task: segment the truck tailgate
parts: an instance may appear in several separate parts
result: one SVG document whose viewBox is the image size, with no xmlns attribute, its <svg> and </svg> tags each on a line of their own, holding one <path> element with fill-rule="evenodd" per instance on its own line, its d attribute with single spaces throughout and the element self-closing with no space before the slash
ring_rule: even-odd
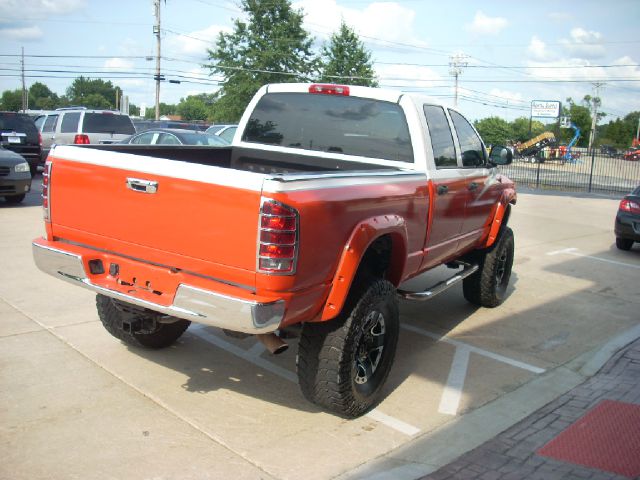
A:
<svg viewBox="0 0 640 480">
<path fill-rule="evenodd" d="M 50 158 L 53 162 L 51 176 L 51 220 L 53 237 L 130 257 L 175 268 L 197 270 L 193 273 L 215 276 L 216 267 L 229 267 L 234 270 L 245 270 L 244 278 L 253 278 L 256 265 L 256 246 L 263 175 L 217 167 L 122 153 L 73 147 L 57 147 Z"/>
</svg>

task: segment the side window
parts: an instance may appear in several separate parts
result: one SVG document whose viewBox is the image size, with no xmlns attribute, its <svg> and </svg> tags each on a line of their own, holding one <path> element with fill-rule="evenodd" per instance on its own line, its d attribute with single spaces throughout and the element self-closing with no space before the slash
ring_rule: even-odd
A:
<svg viewBox="0 0 640 480">
<path fill-rule="evenodd" d="M 42 129 L 43 134 L 44 133 L 50 133 L 55 131 L 56 123 L 57 125 L 58 115 L 49 115 L 44 122 Z"/>
<path fill-rule="evenodd" d="M 148 132 L 139 135 L 132 139 L 130 143 L 133 144 L 143 144 L 148 145 L 152 143 L 153 138 L 155 134 L 154 132 Z"/>
<path fill-rule="evenodd" d="M 161 133 L 156 143 L 156 144 L 167 145 L 181 145 L 181 142 L 173 134 Z"/>
<path fill-rule="evenodd" d="M 42 130 L 42 126 L 46 118 L 47 117 L 43 115 L 38 117 L 34 120 L 34 123 L 37 129 L 40 131 Z"/>
<path fill-rule="evenodd" d="M 63 114 L 61 126 L 60 131 L 62 133 L 74 133 L 78 132 L 78 127 L 80 116 L 80 112 L 71 112 Z"/>
<path fill-rule="evenodd" d="M 431 139 L 435 163 L 437 168 L 457 167 L 457 163 L 454 143 L 448 121 L 442 107 L 429 105 L 424 105 L 424 112 L 427 122 Z"/>
<path fill-rule="evenodd" d="M 484 148 L 482 142 L 469 122 L 461 115 L 453 110 L 449 110 L 459 141 L 462 154 L 462 164 L 466 167 L 475 167 L 485 165 L 486 159 Z"/>
</svg>

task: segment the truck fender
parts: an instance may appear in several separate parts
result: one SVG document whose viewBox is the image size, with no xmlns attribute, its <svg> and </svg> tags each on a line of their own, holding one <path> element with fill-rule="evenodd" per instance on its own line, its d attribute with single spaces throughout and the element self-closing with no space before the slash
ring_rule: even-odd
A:
<svg viewBox="0 0 640 480">
<path fill-rule="evenodd" d="M 489 232 L 483 248 L 490 248 L 495 242 L 499 235 L 502 226 L 507 223 L 510 209 L 508 205 L 516 203 L 516 193 L 514 189 L 509 189 L 504 191 L 501 198 L 493 212 L 492 219 L 489 225 Z"/>
<path fill-rule="evenodd" d="M 406 259 L 407 240 L 406 223 L 402 217 L 395 215 L 381 215 L 366 219 L 358 224 L 353 231 L 343 250 L 320 320 L 325 321 L 335 318 L 342 309 L 361 262 L 370 245 L 377 239 L 390 233 L 392 241 L 392 256 L 387 278 L 396 285 L 400 282 Z"/>
</svg>

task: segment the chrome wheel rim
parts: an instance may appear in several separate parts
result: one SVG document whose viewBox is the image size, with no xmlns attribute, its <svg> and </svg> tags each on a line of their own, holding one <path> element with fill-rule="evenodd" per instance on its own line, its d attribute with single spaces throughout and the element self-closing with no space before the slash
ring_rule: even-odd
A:
<svg viewBox="0 0 640 480">
<path fill-rule="evenodd" d="M 379 311 L 372 311 L 366 318 L 364 323 L 365 327 L 359 340 L 356 352 L 355 365 L 355 374 L 354 379 L 356 384 L 363 385 L 370 381 L 378 368 L 383 354 L 384 348 L 386 329 L 384 317 Z"/>
</svg>

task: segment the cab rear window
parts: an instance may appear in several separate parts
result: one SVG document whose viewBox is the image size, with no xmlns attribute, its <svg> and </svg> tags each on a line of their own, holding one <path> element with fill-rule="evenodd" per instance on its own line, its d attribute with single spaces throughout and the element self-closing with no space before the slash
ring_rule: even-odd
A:
<svg viewBox="0 0 640 480">
<path fill-rule="evenodd" d="M 246 142 L 264 144 L 396 161 L 407 162 L 414 161 L 408 126 L 404 113 L 399 105 L 390 102 L 346 96 L 298 93 L 270 93 L 262 97 L 253 111 L 241 139 Z"/>
<path fill-rule="evenodd" d="M 129 117 L 125 115 L 120 115 L 109 113 L 85 113 L 83 123 L 83 127 L 82 129 L 84 133 L 98 133 L 121 134 L 132 135 L 136 133 L 135 129 Z"/>
</svg>

